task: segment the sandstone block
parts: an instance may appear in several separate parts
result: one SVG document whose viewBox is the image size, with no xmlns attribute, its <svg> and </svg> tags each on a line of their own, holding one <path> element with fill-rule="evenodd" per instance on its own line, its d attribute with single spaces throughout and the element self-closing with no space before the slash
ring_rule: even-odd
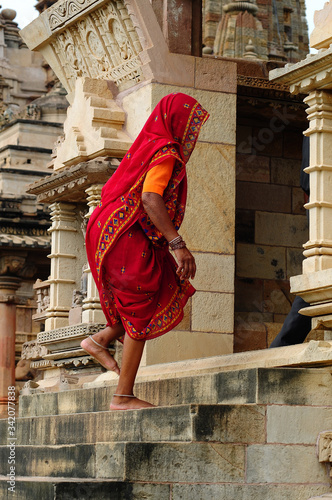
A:
<svg viewBox="0 0 332 500">
<path fill-rule="evenodd" d="M 195 58 L 195 88 L 199 89 L 216 91 L 219 92 L 231 93 L 235 94 L 237 90 L 237 64 L 231 61 L 220 60 L 216 60 L 212 58 L 199 58 Z"/>
<path fill-rule="evenodd" d="M 127 443 L 126 448 L 126 478 L 131 481 L 178 482 L 203 482 L 207 483 L 220 482 L 244 482 L 245 452 L 245 447 L 241 445 L 225 444 L 175 443 L 171 444 L 137 443 Z"/>
<path fill-rule="evenodd" d="M 234 294 L 202 292 L 198 292 L 193 296 L 192 303 L 192 330 L 197 331 L 208 332 L 233 333 L 233 316 L 232 312 L 234 309 Z"/>
<path fill-rule="evenodd" d="M 227 254 L 234 254 L 235 207 L 234 203 L 235 183 L 235 152 L 233 146 L 215 145 L 200 142 L 196 147 L 187 168 L 188 182 L 188 194 L 186 212 L 184 222 L 181 228 L 181 233 L 191 251 L 208 252 Z"/>
<path fill-rule="evenodd" d="M 302 273 L 302 265 L 304 257 L 303 254 L 303 250 L 298 248 L 287 248 L 287 278 L 289 279 L 290 277 L 298 275 Z"/>
<path fill-rule="evenodd" d="M 280 485 L 269 485 L 263 484 L 259 485 L 205 484 L 174 484 L 173 489 L 173 496 L 172 500 L 204 500 L 278 500 L 304 500 L 309 499 L 311 495 L 315 494 L 320 495 L 328 489 L 327 485 L 288 485 L 284 484 Z"/>
<path fill-rule="evenodd" d="M 125 477 L 125 463 L 126 465 L 125 457 L 126 443 L 97 443 L 95 447 L 96 448 L 95 457 L 95 477 L 100 478 L 105 478 L 122 481 Z"/>
<path fill-rule="evenodd" d="M 142 366 L 146 366 L 161 363 L 166 363 L 190 359 L 204 358 L 218 354 L 231 354 L 233 351 L 233 336 L 229 334 L 199 332 L 174 330 L 167 334 L 152 340 L 146 345 L 142 360 Z"/>
<path fill-rule="evenodd" d="M 235 265 L 234 260 L 234 256 L 230 255 L 221 255 L 210 253 L 194 253 L 197 269 L 197 273 L 195 278 L 193 281 L 193 286 L 200 291 L 205 291 L 226 292 L 230 293 L 234 292 L 234 269 Z"/>
<path fill-rule="evenodd" d="M 274 214 L 267 212 L 256 212 L 255 223 L 255 239 L 256 243 L 260 244 L 281 246 L 294 247 L 301 247 L 308 240 L 308 224 L 306 216 L 286 214 Z"/>
<path fill-rule="evenodd" d="M 258 182 L 263 183 L 270 183 L 270 158 L 263 156 L 258 156 L 253 159 L 252 155 L 238 153 L 236 159 L 236 177 L 238 181 Z"/>
<path fill-rule="evenodd" d="M 253 245 L 241 243 L 237 245 L 236 261 L 237 259 L 237 276 L 242 277 L 266 279 L 285 279 L 286 275 L 286 252 L 284 248 L 280 247 L 273 247 L 261 245 Z"/>
<path fill-rule="evenodd" d="M 326 483 L 326 471 L 324 466 L 318 462 L 314 446 L 295 445 L 291 446 L 279 445 L 249 445 L 247 451 L 247 482 L 252 483 Z"/>
<path fill-rule="evenodd" d="M 266 411 L 264 406 L 239 406 L 222 405 L 218 406 L 197 406 L 197 413 L 193 415 L 193 428 L 196 441 L 213 441 L 225 443 L 261 443 L 265 442 L 265 415 Z"/>
<path fill-rule="evenodd" d="M 236 315 L 236 323 L 234 337 L 234 352 L 238 353 L 246 351 L 255 351 L 261 349 L 265 349 L 267 346 L 267 336 L 265 324 L 261 322 L 249 321 L 239 321 L 239 319 Z"/>
<path fill-rule="evenodd" d="M 302 161 L 302 151 L 303 137 L 302 133 L 298 131 L 294 131 L 287 129 L 287 133 L 285 133 L 283 138 L 284 140 L 284 145 L 283 152 L 284 158 L 289 158 L 298 160 Z"/>
<path fill-rule="evenodd" d="M 47 448 L 42 446 L 16 446 L 16 456 L 20 458 L 16 462 L 16 476 L 34 476 L 63 477 L 92 477 L 95 473 L 94 445 L 68 445 L 66 446 L 48 446 Z M 0 446 L 0 451 L 1 463 L 7 463 L 8 457 L 8 446 Z"/>
<path fill-rule="evenodd" d="M 187 93 L 197 100 L 210 114 L 210 118 L 203 126 L 199 137 L 200 141 L 211 143 L 236 144 L 236 95 L 230 93 L 214 92 L 198 89 L 153 83 L 152 86 L 152 108 L 156 105 L 163 96 L 173 92 L 180 92 Z M 222 117 L 222 125 L 219 119 Z M 136 93 L 133 98 L 135 99 Z"/>
<path fill-rule="evenodd" d="M 269 212 L 274 212 L 291 213 L 291 187 L 260 183 L 256 182 L 245 182 L 239 181 L 236 188 L 237 198 L 237 208 L 241 209 L 260 210 L 269 210 Z"/>
<path fill-rule="evenodd" d="M 300 188 L 296 187 L 292 187 L 292 211 L 294 214 L 303 215 L 307 215 L 307 211 L 304 207 L 305 201 L 304 195 L 304 191 Z"/>
<path fill-rule="evenodd" d="M 275 184 L 285 185 L 292 186 L 300 186 L 300 177 L 301 161 L 299 160 L 281 158 L 271 158 L 271 182 Z"/>
<path fill-rule="evenodd" d="M 332 429 L 332 408 L 297 406 L 274 406 L 267 406 L 267 443 L 303 444 L 315 444 L 319 433 L 326 429 Z M 287 425 L 283 424 L 287 421 Z"/>
<path fill-rule="evenodd" d="M 269 280 L 264 280 L 264 298 L 263 311 L 270 312 L 276 314 L 288 314 L 290 310 L 293 299 L 293 297 L 290 293 L 289 288 L 289 284 L 287 281 L 277 280 L 279 281 Z"/>
<path fill-rule="evenodd" d="M 249 311 L 247 312 L 256 311 L 263 311 L 263 280 L 255 279 L 245 279 L 235 278 L 235 311 L 238 312 Z"/>
</svg>

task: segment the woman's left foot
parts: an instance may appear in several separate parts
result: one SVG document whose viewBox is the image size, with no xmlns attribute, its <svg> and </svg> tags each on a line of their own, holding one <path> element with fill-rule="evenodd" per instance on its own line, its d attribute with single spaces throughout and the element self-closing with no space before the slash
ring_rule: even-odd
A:
<svg viewBox="0 0 332 500">
<path fill-rule="evenodd" d="M 108 370 L 113 371 L 120 376 L 120 371 L 119 367 L 117 363 L 111 355 L 106 347 L 102 347 L 95 344 L 93 340 L 89 337 L 88 337 L 82 341 L 80 345 L 87 352 L 95 359 L 105 368 Z"/>
<path fill-rule="evenodd" d="M 146 401 L 131 397 L 122 397 L 114 396 L 110 405 L 110 410 L 132 410 L 154 407 L 156 406 Z"/>
</svg>

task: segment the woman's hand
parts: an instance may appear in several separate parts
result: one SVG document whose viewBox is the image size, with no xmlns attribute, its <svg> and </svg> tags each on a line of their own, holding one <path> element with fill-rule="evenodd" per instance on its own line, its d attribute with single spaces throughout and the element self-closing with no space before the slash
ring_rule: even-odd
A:
<svg viewBox="0 0 332 500">
<path fill-rule="evenodd" d="M 174 250 L 175 257 L 178 263 L 178 267 L 176 272 L 181 279 L 185 279 L 194 278 L 196 273 L 196 266 L 194 257 L 188 249 L 185 247 L 183 248 Z"/>
</svg>

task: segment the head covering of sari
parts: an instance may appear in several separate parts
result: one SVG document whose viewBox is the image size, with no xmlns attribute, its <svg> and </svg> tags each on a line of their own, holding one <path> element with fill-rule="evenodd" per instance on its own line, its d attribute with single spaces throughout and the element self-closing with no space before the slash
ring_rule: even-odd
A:
<svg viewBox="0 0 332 500">
<path fill-rule="evenodd" d="M 102 280 L 102 266 L 104 258 L 122 234 L 138 221 L 146 235 L 155 245 L 166 246 L 167 242 L 163 236 L 152 223 L 144 210 L 141 199 L 142 188 L 146 174 L 149 170 L 170 156 L 176 158 L 172 176 L 163 197 L 171 219 L 176 228 L 179 228 L 183 219 L 186 201 L 187 185 L 185 167 L 195 146 L 201 127 L 210 115 L 202 107 L 194 98 L 182 93 L 173 93 L 162 98 L 153 111 L 138 136 L 115 172 L 102 189 L 101 202 L 90 217 L 86 235 L 86 246 L 90 267 L 97 284 Z"/>
</svg>

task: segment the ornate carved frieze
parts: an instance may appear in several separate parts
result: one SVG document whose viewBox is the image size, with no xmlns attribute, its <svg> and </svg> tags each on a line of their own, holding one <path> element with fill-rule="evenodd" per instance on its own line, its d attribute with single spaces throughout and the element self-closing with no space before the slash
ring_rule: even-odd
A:
<svg viewBox="0 0 332 500">
<path fill-rule="evenodd" d="M 142 79 L 141 61 L 139 57 L 142 47 L 132 22 L 125 7 L 122 2 L 110 1 L 98 8 L 86 14 L 86 8 L 96 4 L 96 8 L 102 2 L 94 0 L 65 0 L 51 9 L 48 18 L 51 30 L 57 30 L 57 35 L 50 45 L 63 69 L 65 79 L 67 83 L 66 87 L 69 92 L 73 91 L 75 87 L 75 82 L 78 77 L 87 77 L 114 81 L 120 87 L 133 85 Z M 66 26 L 74 17 L 76 22 Z"/>
<path fill-rule="evenodd" d="M 50 349 L 51 345 L 55 342 L 72 338 L 80 337 L 84 337 L 87 335 L 91 335 L 98 332 L 103 328 L 105 328 L 105 324 L 80 324 L 78 325 L 68 326 L 52 330 L 45 332 L 40 332 L 37 337 L 37 340 L 40 345 L 45 345 Z"/>
</svg>

